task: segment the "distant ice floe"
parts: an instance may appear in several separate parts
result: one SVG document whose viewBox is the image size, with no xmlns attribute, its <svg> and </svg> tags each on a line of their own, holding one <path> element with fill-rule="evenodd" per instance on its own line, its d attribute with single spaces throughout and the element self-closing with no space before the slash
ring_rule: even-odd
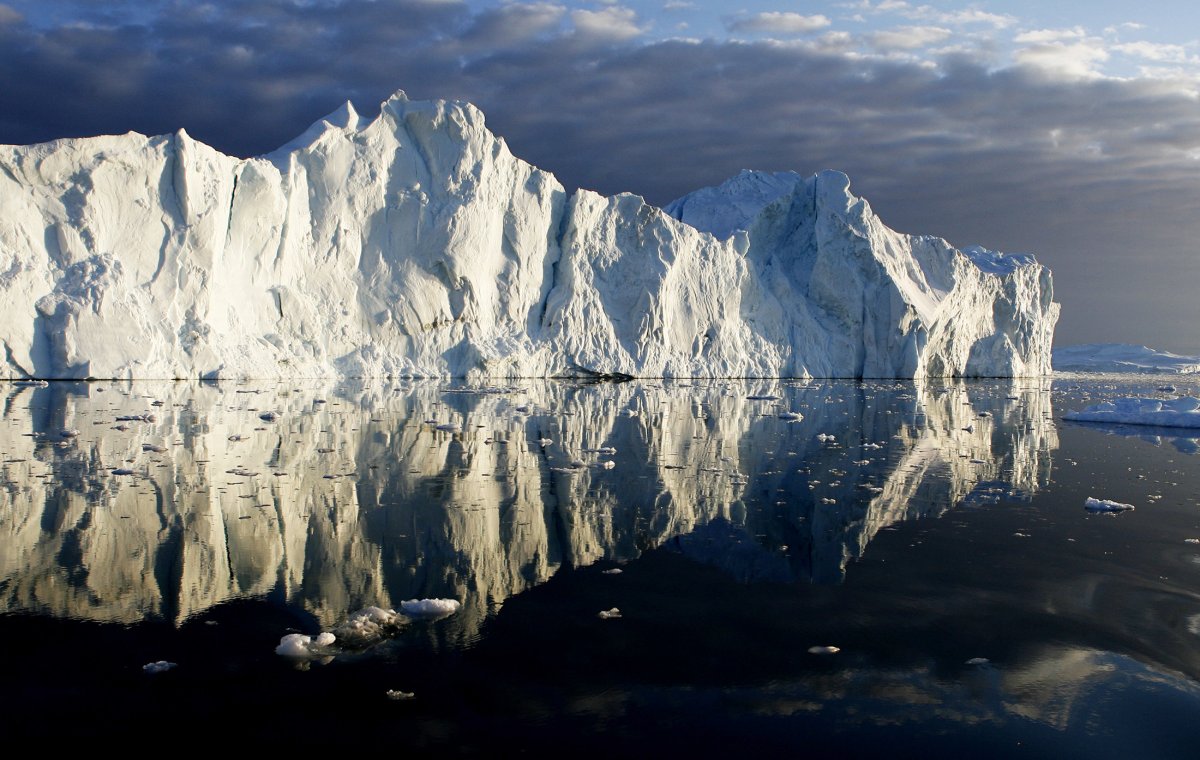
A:
<svg viewBox="0 0 1200 760">
<path fill-rule="evenodd" d="M 453 614 L 459 610 L 460 604 L 457 600 L 451 599 L 434 599 L 407 600 L 401 603 L 401 612 L 411 617 L 441 617 Z"/>
<path fill-rule="evenodd" d="M 1054 349 L 1052 353 L 1052 366 L 1055 371 L 1066 372 L 1168 374 L 1189 374 L 1200 373 L 1200 357 L 1183 356 L 1139 345 L 1107 343 L 1070 346 Z"/>
<path fill-rule="evenodd" d="M 275 650 L 276 654 L 304 661 L 324 659 L 329 659 L 348 650 L 362 650 L 398 633 L 414 618 L 441 618 L 452 614 L 460 610 L 460 603 L 453 599 L 416 599 L 402 602 L 400 611 L 373 606 L 367 607 L 353 613 L 331 631 L 323 632 L 315 636 L 293 633 L 283 636 Z"/>
<path fill-rule="evenodd" d="M 1132 505 L 1109 500 L 1104 500 L 1088 497 L 1085 502 L 1084 508 L 1089 511 L 1114 514 L 1127 511 L 1131 511 L 1136 508 Z"/>
<path fill-rule="evenodd" d="M 1200 398 L 1185 396 L 1174 399 L 1161 399 L 1134 397 L 1122 397 L 1090 406 L 1080 411 L 1067 413 L 1063 419 L 1071 421 L 1108 423 L 1179 428 L 1200 428 Z"/>
<path fill-rule="evenodd" d="M 160 660 L 143 665 L 142 670 L 148 674 L 157 674 L 165 672 L 177 667 L 177 663 L 169 662 L 170 661 Z"/>
</svg>

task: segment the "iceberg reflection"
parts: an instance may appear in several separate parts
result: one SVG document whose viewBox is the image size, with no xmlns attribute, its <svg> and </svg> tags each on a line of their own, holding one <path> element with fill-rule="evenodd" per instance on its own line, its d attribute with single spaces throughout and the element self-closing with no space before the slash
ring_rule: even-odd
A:
<svg viewBox="0 0 1200 760">
<path fill-rule="evenodd" d="M 901 521 L 938 516 L 957 506 L 1026 497 L 1046 482 L 1057 441 L 1048 389 L 1003 383 L 941 384 L 765 381 L 588 384 L 539 382 L 508 388 L 466 389 L 425 382 L 305 388 L 175 384 L 53 384 L 45 388 L 6 386 L 0 437 L 0 609 L 126 623 L 155 618 L 180 622 L 234 597 L 270 597 L 302 606 L 326 627 L 365 606 L 394 607 L 407 598 L 440 597 L 461 600 L 453 635 L 473 637 L 486 616 L 509 597 L 546 580 L 562 567 L 628 561 L 663 543 L 745 580 L 838 581 L 879 531 Z"/>
</svg>

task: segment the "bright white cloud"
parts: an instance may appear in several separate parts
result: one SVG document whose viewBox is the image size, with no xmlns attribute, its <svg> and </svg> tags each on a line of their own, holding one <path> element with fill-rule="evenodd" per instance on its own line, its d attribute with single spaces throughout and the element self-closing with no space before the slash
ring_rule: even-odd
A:
<svg viewBox="0 0 1200 760">
<path fill-rule="evenodd" d="M 1066 80 L 1080 80 L 1097 78 L 1101 76 L 1098 66 L 1110 57 L 1108 52 L 1098 40 L 1088 39 L 1077 42 L 1052 42 L 1036 44 L 1017 50 L 1014 55 L 1017 65 L 1035 69 L 1053 79 Z"/>
<path fill-rule="evenodd" d="M 868 37 L 871 45 L 877 49 L 885 51 L 892 50 L 915 50 L 944 41 L 951 36 L 952 32 L 948 29 L 934 26 L 905 26 L 893 29 L 871 33 Z"/>
<path fill-rule="evenodd" d="M 667 0 L 663 6 L 663 10 L 670 11 L 687 10 L 695 7 L 695 3 L 687 0 Z"/>
<path fill-rule="evenodd" d="M 593 11 L 582 9 L 570 11 L 571 21 L 579 35 L 591 39 L 605 41 L 618 41 L 627 40 L 642 34 L 644 30 L 638 23 L 636 12 L 630 8 L 616 5 Z"/>
<path fill-rule="evenodd" d="M 1163 63 L 1200 63 L 1200 58 L 1188 54 L 1187 49 L 1180 45 L 1136 41 L 1114 45 L 1112 49 L 1125 55 Z"/>
<path fill-rule="evenodd" d="M 728 25 L 729 31 L 791 35 L 808 33 L 831 26 L 831 20 L 823 15 L 807 16 L 792 12 L 763 12 L 744 18 L 733 20 Z"/>
<path fill-rule="evenodd" d="M 1087 32 L 1080 25 L 1067 29 L 1045 29 L 1025 31 L 1015 36 L 1013 41 L 1018 44 L 1040 44 L 1064 42 L 1074 40 L 1081 40 L 1087 36 Z"/>
</svg>

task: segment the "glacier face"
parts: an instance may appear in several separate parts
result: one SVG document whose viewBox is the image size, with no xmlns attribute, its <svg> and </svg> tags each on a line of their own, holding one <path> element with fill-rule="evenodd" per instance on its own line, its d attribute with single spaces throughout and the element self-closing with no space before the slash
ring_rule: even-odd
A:
<svg viewBox="0 0 1200 760">
<path fill-rule="evenodd" d="M 554 176 L 515 158 L 469 103 L 411 101 L 398 92 L 367 122 L 347 104 L 271 155 L 246 160 L 226 156 L 180 132 L 151 138 L 133 133 L 0 149 L 0 328 L 6 377 L 86 378 L 336 377 L 340 376 L 527 377 L 590 374 L 654 377 L 884 377 L 1041 375 L 1050 372 L 1050 345 L 1057 314 L 1049 272 L 1031 258 L 957 249 L 940 239 L 899 234 L 884 226 L 841 174 L 744 173 L 717 188 L 703 189 L 659 209 L 632 195 L 568 194 Z"/>
</svg>

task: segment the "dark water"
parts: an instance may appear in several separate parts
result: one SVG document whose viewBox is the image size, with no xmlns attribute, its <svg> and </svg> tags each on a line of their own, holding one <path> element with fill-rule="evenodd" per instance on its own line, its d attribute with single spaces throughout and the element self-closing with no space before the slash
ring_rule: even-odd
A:
<svg viewBox="0 0 1200 760">
<path fill-rule="evenodd" d="M 1061 423 L 1061 413 L 1117 394 L 1161 395 L 1162 379 L 1060 379 L 1049 381 L 945 383 L 763 382 L 577 384 L 537 382 L 486 392 L 436 383 L 344 385 L 54 384 L 47 388 L 3 387 L 0 450 L 0 726 L 6 738 L 134 749 L 253 745 L 281 748 L 498 755 L 553 752 L 586 755 L 780 750 L 808 756 L 1196 757 L 1200 740 L 1200 547 L 1197 441 L 1175 432 Z M 327 657 L 299 662 L 273 653 L 283 634 L 328 631 L 364 607 L 426 597 L 458 599 L 463 607 L 449 618 L 416 620 L 371 647 L 328 650 Z M 1137 510 L 1109 517 L 1083 510 L 1088 495 L 1135 504 Z M 151 675 L 142 666 L 162 659 L 177 666 Z M 117 422 L 117 416 L 148 414 L 156 420 Z"/>
</svg>

